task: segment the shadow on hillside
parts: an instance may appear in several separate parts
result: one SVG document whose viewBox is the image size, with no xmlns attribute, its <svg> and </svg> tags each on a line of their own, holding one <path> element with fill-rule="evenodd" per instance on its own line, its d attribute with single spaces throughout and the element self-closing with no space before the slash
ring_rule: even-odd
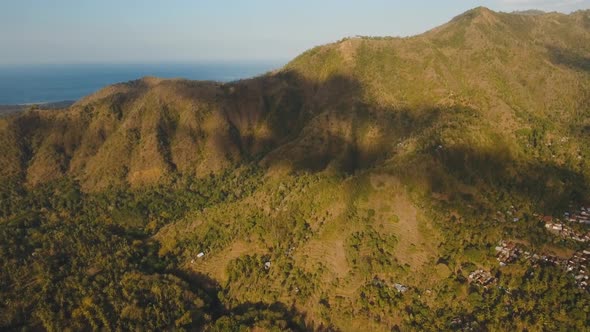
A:
<svg viewBox="0 0 590 332">
<path fill-rule="evenodd" d="M 253 156 L 258 152 L 250 149 L 258 139 L 266 147 L 257 160 L 264 166 L 286 165 L 296 172 L 317 172 L 329 169 L 350 175 L 387 163 L 414 139 L 417 164 L 398 165 L 409 181 L 418 182 L 426 179 L 430 191 L 458 192 L 456 188 L 444 187 L 444 183 L 463 183 L 487 192 L 506 193 L 537 202 L 541 210 L 554 211 L 566 208 L 569 203 L 582 201 L 588 197 L 587 179 L 582 174 L 556 163 L 539 161 L 532 158 L 514 157 L 506 142 L 496 141 L 494 147 L 478 149 L 468 145 L 470 135 L 464 136 L 462 127 L 477 126 L 482 119 L 476 110 L 462 107 L 385 108 L 367 103 L 361 82 L 344 76 L 337 76 L 323 83 L 311 82 L 292 72 L 240 82 L 233 86 L 233 106 L 224 110 L 236 129 L 236 136 L 243 154 Z M 261 115 L 257 118 L 271 129 L 271 134 L 263 138 L 243 135 L 243 122 L 250 117 L 237 101 L 249 93 L 262 93 L 257 104 Z M 589 60 L 563 53 L 554 59 L 568 65 L 586 69 Z M 451 132 L 456 137 L 454 145 L 438 149 L 441 131 Z"/>
<path fill-rule="evenodd" d="M 290 162 L 296 171 L 319 171 L 329 168 L 348 175 L 372 168 L 384 162 L 396 154 L 398 149 L 402 149 L 409 139 L 419 136 L 421 132 L 433 126 L 440 118 L 444 110 L 437 108 L 432 108 L 420 110 L 398 109 L 376 109 L 367 104 L 359 102 L 350 106 L 344 115 L 329 111 L 314 120 L 315 129 L 311 137 L 304 137 L 293 144 L 285 146 L 288 148 L 293 146 L 294 150 L 300 149 L 301 153 L 290 156 L 282 149 L 277 152 Z"/>
<path fill-rule="evenodd" d="M 425 108 L 420 110 L 404 109 L 386 109 L 374 106 L 364 101 L 365 95 L 361 83 L 347 76 L 337 75 L 324 82 L 312 82 L 293 72 L 286 72 L 275 75 L 237 82 L 223 87 L 225 92 L 223 112 L 230 125 L 232 142 L 239 149 L 242 160 L 260 161 L 263 166 L 286 165 L 295 171 L 321 171 L 327 168 L 350 175 L 369 168 L 390 157 L 397 144 L 417 134 L 437 121 L 443 110 L 436 108 Z M 220 153 L 230 154 L 231 147 Z M 258 128 L 266 128 L 262 134 Z"/>
<path fill-rule="evenodd" d="M 321 326 L 316 327 L 311 325 L 307 325 L 305 314 L 299 312 L 293 307 L 289 308 L 286 304 L 279 302 L 269 303 L 257 302 L 259 303 L 245 302 L 231 308 L 226 307 L 219 299 L 219 293 L 222 289 L 218 282 L 206 275 L 198 273 L 193 273 L 181 270 L 170 271 L 176 276 L 188 282 L 192 291 L 198 294 L 207 296 L 211 306 L 210 308 L 213 315 L 213 324 L 219 324 L 223 327 L 222 323 L 234 326 L 241 325 L 252 327 L 258 324 L 267 324 L 263 328 L 277 327 L 283 330 L 288 328 L 294 331 L 331 331 Z"/>
<path fill-rule="evenodd" d="M 582 199 L 587 192 L 587 181 L 582 174 L 554 163 L 535 162 L 531 157 L 527 162 L 517 161 L 499 141 L 494 150 L 482 151 L 460 145 L 471 138 L 461 132 L 464 127 L 479 127 L 478 111 L 458 106 L 423 106 L 419 108 L 388 108 L 372 102 L 362 83 L 349 76 L 334 75 L 328 80 L 319 82 L 308 79 L 293 71 L 284 72 L 226 84 L 210 83 L 190 84 L 190 82 L 170 83 L 172 92 L 179 83 L 178 94 L 192 102 L 195 117 L 215 116 L 220 123 L 204 136 L 188 124 L 179 120 L 179 110 L 175 108 L 177 93 L 169 100 L 164 94 L 151 115 L 158 115 L 156 153 L 167 163 L 167 173 L 190 174 L 196 170 L 201 158 L 214 160 L 210 163 L 227 167 L 244 162 L 255 162 L 267 167 L 286 166 L 295 172 L 319 172 L 327 169 L 350 175 L 388 163 L 401 153 L 409 149 L 419 164 L 402 162 L 398 165 L 411 181 L 427 179 L 435 192 L 450 177 L 461 183 L 475 183 L 499 190 L 508 190 L 538 201 L 549 209 L 571 199 Z M 15 123 L 24 137 L 30 137 L 39 132 L 46 133 L 48 137 L 59 137 L 50 134 L 57 124 L 35 113 L 17 118 Z M 129 84 L 137 90 L 123 96 L 115 95 L 111 110 L 116 118 L 125 118 L 127 111 L 122 108 L 133 103 L 135 95 L 145 93 L 150 86 L 143 80 Z M 549 48 L 553 62 L 584 70 L 590 70 L 590 59 L 555 48 Z M 436 151 L 443 132 L 454 134 L 455 145 Z M 64 154 L 64 158 L 51 159 L 68 161 L 75 148 L 66 149 L 57 141 L 49 146 L 56 146 L 54 154 Z M 138 144 L 145 139 L 139 136 L 129 150 L 155 148 Z M 34 158 L 34 151 L 25 147 L 24 165 Z M 112 160 L 105 160 L 103 164 L 122 164 Z M 205 102 L 207 110 L 201 114 L 200 108 Z M 204 144 L 206 139 L 212 139 L 214 144 Z M 177 167 L 177 160 L 183 160 L 182 167 Z M 102 177 L 97 173 L 87 175 L 96 178 Z M 109 141 L 106 133 L 101 142 Z M 142 159 L 148 167 L 155 167 Z M 195 119 L 196 126 L 203 120 Z"/>
<path fill-rule="evenodd" d="M 547 49 L 549 53 L 551 62 L 556 65 L 564 65 L 572 69 L 576 70 L 580 70 L 590 72 L 590 57 L 581 55 L 566 49 L 558 47 L 552 46 L 548 46 Z"/>
<path fill-rule="evenodd" d="M 284 304 L 280 302 L 275 302 L 270 304 L 261 302 L 255 303 L 247 302 L 239 305 L 231 309 L 228 314 L 229 316 L 234 318 L 241 324 L 249 326 L 253 326 L 258 323 L 265 321 L 275 326 L 278 326 L 282 329 L 288 328 L 294 331 L 325 331 L 322 329 L 315 329 L 305 323 L 305 315 L 298 312 L 293 308 L 289 308 Z"/>
<path fill-rule="evenodd" d="M 297 139 L 314 118 L 326 112 L 339 110 L 344 112 L 346 107 L 360 98 L 362 91 L 359 82 L 343 76 L 335 76 L 325 82 L 318 83 L 308 80 L 293 72 L 285 72 L 279 74 L 241 81 L 223 86 L 224 94 L 222 98 L 223 112 L 230 125 L 232 140 L 239 149 L 242 157 L 258 159 L 263 157 L 269 152 L 284 144 Z M 293 157 L 286 154 L 287 159 Z"/>
<path fill-rule="evenodd" d="M 588 181 L 583 174 L 553 163 L 546 163 L 532 160 L 522 161 L 516 160 L 509 152 L 507 147 L 498 142 L 498 146 L 493 150 L 477 150 L 468 146 L 453 146 L 429 153 L 434 163 L 432 167 L 440 167 L 430 172 L 424 172 L 428 178 L 431 190 L 435 192 L 449 192 L 453 194 L 461 194 L 449 186 L 448 175 L 456 182 L 463 183 L 486 192 L 502 193 L 536 203 L 540 212 L 557 214 L 566 210 L 571 203 L 578 204 L 585 203 L 590 195 Z"/>
</svg>

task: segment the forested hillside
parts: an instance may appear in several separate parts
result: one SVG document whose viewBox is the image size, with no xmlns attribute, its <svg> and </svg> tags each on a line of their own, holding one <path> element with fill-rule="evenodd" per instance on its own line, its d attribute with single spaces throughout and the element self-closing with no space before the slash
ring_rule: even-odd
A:
<svg viewBox="0 0 590 332">
<path fill-rule="evenodd" d="M 371 37 L 349 38 L 309 50 L 278 71 L 247 80 L 225 83 L 147 78 L 109 86 L 61 111 L 32 110 L 0 118 L 0 325 L 3 329 L 232 330 L 259 328 L 265 330 L 584 330 L 590 323 L 589 273 L 590 244 L 590 10 L 565 14 L 530 12 L 506 14 L 478 7 L 429 32 L 409 38 Z"/>
</svg>

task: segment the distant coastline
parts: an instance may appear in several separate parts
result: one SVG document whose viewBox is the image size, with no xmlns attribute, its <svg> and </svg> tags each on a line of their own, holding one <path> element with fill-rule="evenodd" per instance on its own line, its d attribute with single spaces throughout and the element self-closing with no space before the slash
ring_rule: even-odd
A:
<svg viewBox="0 0 590 332">
<path fill-rule="evenodd" d="M 65 101 L 50 102 L 28 103 L 8 105 L 0 105 L 0 116 L 2 116 L 18 112 L 24 111 L 28 109 L 35 108 L 47 110 L 51 110 L 67 108 L 76 102 L 75 100 L 63 100 Z"/>
<path fill-rule="evenodd" d="M 0 105 L 1 106 L 20 106 L 22 107 L 33 106 L 37 105 L 43 107 L 55 108 L 68 107 L 70 106 L 78 100 L 63 100 L 61 101 L 50 101 L 34 102 L 24 103 L 13 105 Z"/>
<path fill-rule="evenodd" d="M 43 104 L 66 100 L 78 100 L 104 87 L 112 84 L 134 80 L 146 76 L 153 76 L 163 78 L 183 78 L 193 80 L 209 80 L 225 82 L 257 76 L 281 67 L 287 61 L 262 61 L 254 62 L 175 64 L 104 64 L 38 65 L 0 66 L 0 105 L 20 105 Z"/>
</svg>

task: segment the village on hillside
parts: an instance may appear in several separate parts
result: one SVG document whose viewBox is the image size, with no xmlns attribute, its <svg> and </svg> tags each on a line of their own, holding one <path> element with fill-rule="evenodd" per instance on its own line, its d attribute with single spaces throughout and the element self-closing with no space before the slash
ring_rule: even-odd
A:
<svg viewBox="0 0 590 332">
<path fill-rule="evenodd" d="M 522 260 L 530 262 L 535 265 L 542 264 L 550 264 L 561 267 L 565 273 L 567 273 L 573 277 L 576 283 L 581 288 L 590 291 L 588 285 L 590 282 L 590 246 L 576 252 L 569 258 L 561 258 L 553 255 L 538 253 L 534 253 L 526 249 L 523 245 L 510 241 L 502 240 L 495 248 L 497 261 L 499 262 L 500 267 Z M 545 223 L 545 228 L 552 234 L 561 238 L 581 243 L 590 244 L 590 231 L 579 231 L 574 229 L 574 225 L 590 225 L 590 207 L 582 207 L 578 209 L 572 209 L 564 213 L 562 218 L 556 218 L 549 216 L 539 216 L 540 220 Z M 470 279 L 485 287 L 490 282 L 485 271 L 477 271 L 470 275 Z"/>
<path fill-rule="evenodd" d="M 582 207 L 578 209 L 571 209 L 563 214 L 563 218 L 557 218 L 550 216 L 538 216 L 540 221 L 545 223 L 545 227 L 548 232 L 565 240 L 569 240 L 586 244 L 586 248 L 575 252 L 570 258 L 564 258 L 548 254 L 531 252 L 522 244 L 506 240 L 501 240 L 495 248 L 496 258 L 501 268 L 519 261 L 524 261 L 529 262 L 535 266 L 549 264 L 561 267 L 565 273 L 569 274 L 580 288 L 590 291 L 589 282 L 590 284 L 590 231 L 581 231 L 574 229 L 574 225 L 581 225 L 585 226 L 590 225 L 590 207 Z M 487 289 L 497 281 L 490 271 L 479 269 L 470 273 L 468 277 L 469 282 L 473 284 Z M 512 207 L 505 213 L 509 216 L 514 216 L 513 221 L 518 222 L 519 218 L 515 217 L 516 213 L 516 209 Z"/>
<path fill-rule="evenodd" d="M 573 224 L 590 225 L 590 208 L 581 207 L 579 211 L 571 212 L 565 212 L 563 218 L 554 218 L 550 216 L 545 216 L 542 218 L 545 223 L 545 227 L 551 232 L 565 239 L 570 239 L 579 242 L 590 242 L 590 231 L 583 233 L 575 230 L 570 226 Z"/>
<path fill-rule="evenodd" d="M 562 267 L 565 272 L 573 276 L 579 287 L 583 289 L 590 290 L 588 286 L 590 276 L 589 272 L 590 258 L 590 250 L 586 249 L 576 252 L 568 259 L 564 259 L 553 255 L 541 254 L 532 253 L 526 250 L 520 245 L 510 241 L 501 241 L 499 245 L 495 249 L 497 252 L 497 259 L 501 267 L 508 265 L 522 259 L 530 262 L 533 264 L 550 264 Z"/>
</svg>

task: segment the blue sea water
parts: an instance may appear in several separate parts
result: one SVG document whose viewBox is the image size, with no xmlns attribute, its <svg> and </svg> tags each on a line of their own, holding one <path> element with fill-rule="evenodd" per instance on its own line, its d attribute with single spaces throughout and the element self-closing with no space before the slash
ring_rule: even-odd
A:
<svg viewBox="0 0 590 332">
<path fill-rule="evenodd" d="M 252 77 L 281 67 L 284 63 L 268 61 L 267 62 L 229 63 L 170 64 L 130 64 L 60 65 L 0 66 L 0 105 L 6 105 L 36 103 L 53 102 L 68 100 L 77 100 L 102 88 L 113 83 L 124 82 L 147 76 L 154 76 L 164 78 L 183 78 L 195 80 L 212 80 L 225 82 L 239 79 Z"/>
</svg>

